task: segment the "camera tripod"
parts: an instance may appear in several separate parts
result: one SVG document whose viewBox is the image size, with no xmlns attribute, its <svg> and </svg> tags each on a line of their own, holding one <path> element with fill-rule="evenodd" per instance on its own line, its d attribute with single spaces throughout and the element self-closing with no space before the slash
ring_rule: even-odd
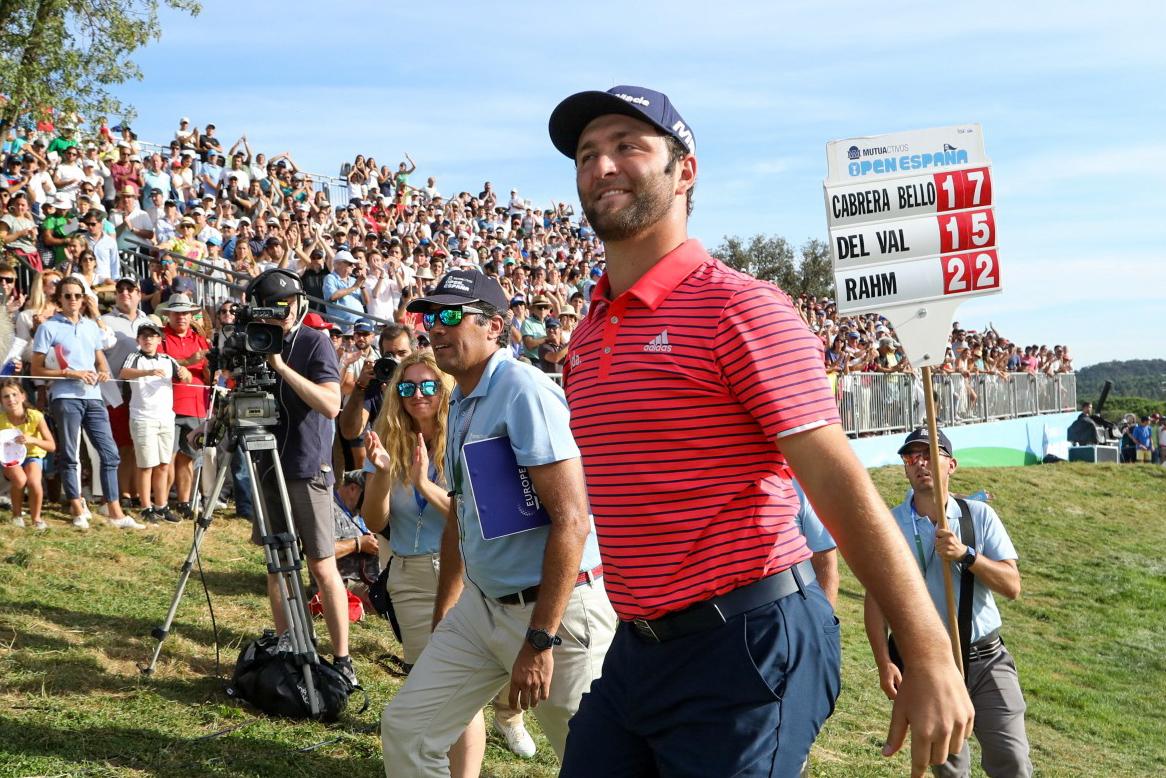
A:
<svg viewBox="0 0 1166 778">
<path fill-rule="evenodd" d="M 199 499 L 199 479 L 196 473 L 192 497 L 194 512 L 194 535 L 190 550 L 181 566 L 177 586 L 163 623 L 151 631 L 151 636 L 158 641 L 148 665 L 138 665 L 145 676 L 153 673 L 165 640 L 168 636 L 204 537 L 212 522 L 227 477 L 232 471 L 232 456 L 242 456 L 249 476 L 255 525 L 261 538 L 268 573 L 275 575 L 280 603 L 290 640 L 290 651 L 303 676 L 308 706 L 313 716 L 318 716 L 324 706 L 315 685 L 315 669 L 319 663 L 301 577 L 302 560 L 291 516 L 290 503 L 282 470 L 276 438 L 267 428 L 275 424 L 274 403 L 269 393 L 240 391 L 231 394 L 221 418 L 214 418 L 206 443 L 211 448 L 218 441 L 218 470 L 213 488 L 205 501 Z M 261 484 L 273 472 L 273 505 L 266 500 Z"/>
</svg>

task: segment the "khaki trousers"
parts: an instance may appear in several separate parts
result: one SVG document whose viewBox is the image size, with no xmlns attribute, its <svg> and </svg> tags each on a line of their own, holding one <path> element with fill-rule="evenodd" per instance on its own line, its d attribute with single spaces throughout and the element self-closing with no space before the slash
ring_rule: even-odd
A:
<svg viewBox="0 0 1166 778">
<path fill-rule="evenodd" d="M 462 596 L 436 629 L 401 690 L 386 707 L 382 717 L 382 741 L 386 776 L 447 778 L 449 774 L 448 751 L 476 713 L 508 682 L 516 658 L 524 642 L 534 605 L 504 605 L 484 596 L 473 584 L 466 582 Z M 603 660 L 614 634 L 617 621 L 600 579 L 574 588 L 558 632 L 563 642 L 554 649 L 554 666 L 549 699 L 533 710 L 557 755 L 562 758 L 569 722 L 594 679 L 600 676 Z"/>
</svg>

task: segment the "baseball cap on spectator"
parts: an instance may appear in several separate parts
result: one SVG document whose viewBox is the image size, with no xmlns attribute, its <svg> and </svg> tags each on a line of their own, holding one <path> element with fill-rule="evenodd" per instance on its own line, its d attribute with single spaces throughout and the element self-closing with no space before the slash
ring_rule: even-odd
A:
<svg viewBox="0 0 1166 778">
<path fill-rule="evenodd" d="M 597 267 L 593 267 L 590 271 L 590 275 L 593 279 L 602 276 L 603 272 L 601 268 Z"/>
<path fill-rule="evenodd" d="M 335 329 L 335 325 L 330 322 L 325 321 L 319 313 L 314 312 L 310 312 L 304 316 L 303 325 L 313 329 L 330 331 Z"/>
<path fill-rule="evenodd" d="M 499 311 L 505 311 L 508 307 L 507 297 L 498 282 L 476 270 L 456 270 L 445 274 L 431 295 L 412 300 L 406 309 L 411 312 L 423 311 L 428 307 L 434 305 L 440 306 L 461 305 L 480 301 L 488 304 Z"/>
<path fill-rule="evenodd" d="M 246 216 L 242 216 L 237 220 L 237 224 L 241 225 L 244 224 L 251 225 L 251 219 Z"/>
<path fill-rule="evenodd" d="M 64 210 L 70 208 L 72 205 L 72 201 L 65 195 L 59 194 L 51 201 L 50 206 L 54 208 Z"/>
<path fill-rule="evenodd" d="M 279 237 L 273 236 L 267 238 L 264 242 L 265 247 L 281 246 L 283 245 L 282 241 Z"/>
<path fill-rule="evenodd" d="M 185 117 L 185 116 L 180 119 L 180 124 L 183 123 L 189 124 L 191 122 L 190 121 L 189 117 Z"/>
<path fill-rule="evenodd" d="M 370 333 L 375 331 L 375 325 L 370 319 L 361 319 L 355 323 L 353 329 L 355 333 Z"/>
<path fill-rule="evenodd" d="M 549 317 L 544 324 L 545 329 L 561 328 L 561 323 L 559 319 L 554 317 Z"/>
<path fill-rule="evenodd" d="M 279 226 L 279 219 L 275 217 L 268 217 L 265 222 L 267 226 Z"/>
<path fill-rule="evenodd" d="M 212 234 L 207 237 L 206 242 L 208 245 L 221 246 L 222 244 L 222 240 L 220 236 L 215 234 Z"/>
<path fill-rule="evenodd" d="M 509 306 L 512 307 L 519 305 L 526 305 L 526 299 L 522 294 L 513 296 L 509 302 Z"/>
<path fill-rule="evenodd" d="M 136 331 L 136 335 L 139 336 L 144 332 L 152 332 L 161 337 L 164 335 L 164 327 L 160 324 L 155 322 L 148 318 L 147 318 L 139 324 Z"/>
<path fill-rule="evenodd" d="M 351 264 L 355 264 L 355 259 L 350 252 L 342 250 L 336 253 L 333 258 L 333 264 L 341 262 Z"/>
<path fill-rule="evenodd" d="M 920 443 L 930 445 L 929 431 L 927 427 L 919 427 L 909 434 L 900 448 L 897 453 L 901 456 L 906 453 L 909 448 L 912 444 Z M 939 449 L 948 456 L 952 456 L 953 447 L 950 441 L 941 429 L 937 429 Z"/>
<path fill-rule="evenodd" d="M 129 286 L 133 288 L 139 288 L 138 280 L 134 277 L 130 276 L 124 276 L 117 279 L 115 287 L 118 291 L 124 286 Z"/>
<path fill-rule="evenodd" d="M 580 136 L 589 123 L 600 116 L 610 114 L 622 114 L 648 123 L 667 135 L 671 135 L 687 147 L 690 153 L 695 153 L 694 133 L 664 94 L 638 86 L 618 85 L 606 91 L 586 91 L 574 94 L 561 101 L 551 114 L 548 127 L 552 143 L 565 156 L 574 159 Z"/>
<path fill-rule="evenodd" d="M 177 293 L 188 293 L 193 294 L 197 288 L 192 278 L 181 276 L 174 279 L 172 283 L 172 290 Z"/>
</svg>

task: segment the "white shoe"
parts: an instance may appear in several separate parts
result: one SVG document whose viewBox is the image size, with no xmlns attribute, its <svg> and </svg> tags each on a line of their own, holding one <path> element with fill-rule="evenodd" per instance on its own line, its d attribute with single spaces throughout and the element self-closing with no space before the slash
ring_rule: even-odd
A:
<svg viewBox="0 0 1166 778">
<path fill-rule="evenodd" d="M 91 514 L 87 511 L 86 512 L 73 518 L 72 523 L 74 527 L 85 530 L 90 529 L 89 519 L 91 518 Z"/>
<path fill-rule="evenodd" d="M 12 524 L 14 527 L 23 528 L 26 526 L 24 516 L 25 515 L 22 514 L 13 516 L 12 520 Z"/>
<path fill-rule="evenodd" d="M 494 731 L 504 739 L 509 750 L 521 758 L 528 759 L 534 757 L 536 753 L 536 745 L 521 720 L 514 726 L 504 725 L 495 719 L 493 725 Z"/>
<path fill-rule="evenodd" d="M 146 526 L 138 522 L 131 517 L 125 515 L 124 517 L 112 519 L 107 519 L 107 523 L 111 526 L 120 529 L 144 529 Z"/>
<path fill-rule="evenodd" d="M 37 532 L 47 531 L 49 527 L 47 523 L 43 519 L 39 519 L 33 523 L 33 527 Z"/>
</svg>

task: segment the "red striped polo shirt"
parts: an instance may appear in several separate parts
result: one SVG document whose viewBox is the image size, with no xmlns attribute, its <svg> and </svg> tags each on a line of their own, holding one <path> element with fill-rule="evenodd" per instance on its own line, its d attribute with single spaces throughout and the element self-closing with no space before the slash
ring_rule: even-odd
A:
<svg viewBox="0 0 1166 778">
<path fill-rule="evenodd" d="M 811 556 L 794 520 L 799 505 L 779 445 L 783 436 L 838 422 L 837 409 L 824 371 L 821 341 L 809 332 L 784 291 L 735 270 L 708 255 L 698 241 L 690 240 L 665 256 L 628 291 L 611 301 L 607 276 L 596 285 L 589 314 L 572 335 L 565 379 L 573 434 L 580 448 L 604 566 L 606 592 L 621 619 L 655 618 L 776 573 Z"/>
</svg>

